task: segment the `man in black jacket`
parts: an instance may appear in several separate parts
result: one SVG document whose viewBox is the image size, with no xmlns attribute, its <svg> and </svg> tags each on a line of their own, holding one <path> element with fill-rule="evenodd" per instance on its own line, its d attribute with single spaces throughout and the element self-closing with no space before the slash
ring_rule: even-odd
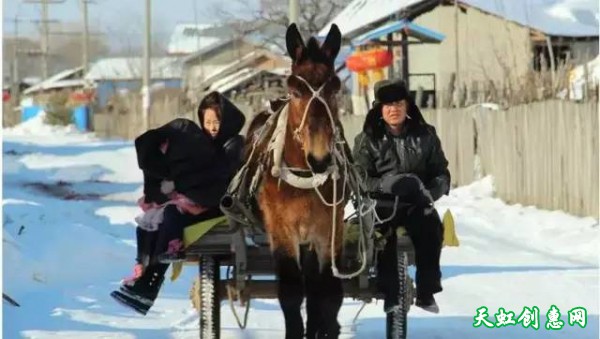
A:
<svg viewBox="0 0 600 339">
<path fill-rule="evenodd" d="M 393 209 L 389 203 L 397 198 L 400 202 L 393 219 L 380 226 L 385 230 L 392 230 L 401 225 L 406 228 L 415 248 L 417 296 L 416 305 L 434 313 L 440 312 L 433 295 L 441 291 L 440 255 L 442 246 L 443 228 L 440 218 L 432 203 L 450 190 L 450 174 L 447 168 L 448 164 L 433 126 L 427 124 L 409 94 L 403 82 L 384 80 L 376 84 L 375 89 L 376 99 L 366 118 L 362 132 L 356 137 L 353 155 L 356 163 L 366 173 L 365 182 L 369 194 L 378 201 L 377 212 L 382 220 L 391 216 Z M 386 295 L 384 307 L 386 312 L 393 311 L 398 302 L 398 276 L 396 260 L 396 231 L 391 234 L 378 261 L 378 286 Z"/>
</svg>

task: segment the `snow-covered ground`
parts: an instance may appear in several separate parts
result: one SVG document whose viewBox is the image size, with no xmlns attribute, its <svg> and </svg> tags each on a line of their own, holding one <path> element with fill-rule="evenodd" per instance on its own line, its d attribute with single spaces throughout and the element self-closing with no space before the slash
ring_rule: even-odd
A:
<svg viewBox="0 0 600 339">
<path fill-rule="evenodd" d="M 177 281 L 166 283 L 154 307 L 145 318 L 114 303 L 109 295 L 122 277 L 130 273 L 135 255 L 133 218 L 138 212 L 134 201 L 140 196 L 142 176 L 136 165 L 134 148 L 130 142 L 102 141 L 69 129 L 51 128 L 34 119 L 25 125 L 3 132 L 3 292 L 18 301 L 20 308 L 3 302 L 3 338 L 197 338 L 198 318 L 187 296 L 196 268 L 188 267 Z M 439 213 L 451 208 L 455 217 L 461 246 L 443 250 L 443 293 L 436 295 L 442 313 L 433 315 L 414 308 L 409 315 L 409 338 L 598 338 L 599 319 L 598 219 L 573 217 L 558 211 L 545 211 L 518 205 L 509 206 L 493 197 L 493 183 L 490 177 L 465 187 L 457 188 L 437 203 Z M 283 318 L 276 300 L 253 300 L 247 330 L 239 330 L 228 307 L 223 307 L 223 338 L 283 338 Z M 348 299 L 344 303 L 339 318 L 343 328 L 342 338 L 384 338 L 385 326 L 381 303 L 367 305 L 353 327 L 352 320 L 362 303 Z M 539 331 L 521 325 L 490 329 L 484 327 L 474 328 L 473 321 L 480 306 L 488 307 L 491 322 L 500 307 L 519 315 L 525 306 L 539 308 Z M 585 328 L 569 325 L 567 312 L 574 307 L 586 307 L 588 323 Z M 546 330 L 547 313 L 554 304 L 558 308 L 565 323 L 562 330 Z"/>
</svg>

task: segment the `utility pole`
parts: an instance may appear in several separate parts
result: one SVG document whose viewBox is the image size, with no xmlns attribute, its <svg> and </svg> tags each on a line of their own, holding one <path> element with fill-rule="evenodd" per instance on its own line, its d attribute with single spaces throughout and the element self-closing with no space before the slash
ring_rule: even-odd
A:
<svg viewBox="0 0 600 339">
<path fill-rule="evenodd" d="M 143 130 L 146 131 L 149 127 L 149 117 L 151 102 L 150 88 L 151 74 L 151 59 L 150 61 L 151 53 L 151 0 L 145 0 L 145 36 L 144 51 L 143 55 L 144 59 L 142 91 L 142 114 Z"/>
<path fill-rule="evenodd" d="M 11 99 L 13 103 L 13 108 L 17 108 L 19 101 L 19 94 L 20 84 L 18 68 L 18 59 L 19 37 L 19 33 L 18 29 L 19 21 L 18 16 L 15 16 L 14 21 L 14 35 L 13 52 L 12 50 L 13 56 L 13 63 L 12 80 Z"/>
<path fill-rule="evenodd" d="M 298 0 L 289 0 L 289 14 L 288 18 L 289 20 L 289 24 L 295 23 L 299 26 L 298 17 L 299 9 L 299 5 Z"/>
<path fill-rule="evenodd" d="M 42 78 L 45 79 L 48 77 L 48 66 L 49 44 L 49 31 L 48 24 L 50 21 L 48 18 L 48 5 L 53 4 L 57 4 L 62 3 L 66 0 L 25 0 L 24 2 L 26 3 L 41 4 L 41 18 L 40 22 L 41 28 L 40 40 L 42 63 Z"/>
<path fill-rule="evenodd" d="M 458 0 L 454 0 L 454 22 L 455 44 L 455 70 L 456 74 L 455 79 L 455 91 L 457 99 L 460 97 L 460 80 L 459 57 L 459 28 L 458 24 L 459 14 Z M 455 101 L 458 107 L 459 100 Z"/>
<path fill-rule="evenodd" d="M 42 63 L 42 79 L 48 79 L 48 55 L 49 49 L 48 44 L 49 46 L 48 23 L 48 4 L 46 0 L 42 0 L 41 4 L 42 8 L 42 14 L 41 23 L 42 27 L 41 36 L 41 41 Z"/>
<path fill-rule="evenodd" d="M 89 48 L 88 11 L 88 0 L 81 0 L 81 6 L 83 22 L 82 37 L 82 61 L 83 71 L 85 75 L 88 71 L 89 59 Z"/>
</svg>

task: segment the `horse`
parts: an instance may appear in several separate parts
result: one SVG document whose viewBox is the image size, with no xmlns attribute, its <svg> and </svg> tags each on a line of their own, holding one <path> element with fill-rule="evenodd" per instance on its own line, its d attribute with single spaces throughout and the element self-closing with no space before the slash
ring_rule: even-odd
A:
<svg viewBox="0 0 600 339">
<path fill-rule="evenodd" d="M 337 338 L 341 332 L 337 317 L 343 298 L 342 282 L 332 272 L 333 257 L 340 252 L 343 233 L 343 215 L 348 196 L 344 192 L 345 174 L 341 169 L 337 144 L 345 142 L 339 121 L 336 94 L 340 90 L 341 84 L 334 67 L 334 61 L 341 47 L 341 33 L 334 23 L 322 45 L 313 36 L 305 43 L 296 25 L 291 23 L 286 32 L 286 48 L 292 60 L 291 73 L 287 80 L 288 97 L 274 105 L 276 110 L 286 109 L 286 114 L 277 121 L 278 129 L 272 128 L 270 133 L 280 133 L 282 142 L 278 161 L 276 146 L 266 170 L 261 173 L 261 183 L 257 190 L 256 200 L 270 244 L 277 278 L 277 296 L 285 319 L 286 339 L 307 338 Z M 268 120 L 269 115 L 263 113 L 256 116 L 250 124 L 246 141 L 256 141 L 257 129 Z M 305 297 L 307 313 L 306 333 L 301 313 L 301 305 Z M 264 142 L 258 153 L 264 154 L 270 150 Z M 306 178 L 314 184 L 299 188 L 298 182 L 306 182 Z"/>
</svg>

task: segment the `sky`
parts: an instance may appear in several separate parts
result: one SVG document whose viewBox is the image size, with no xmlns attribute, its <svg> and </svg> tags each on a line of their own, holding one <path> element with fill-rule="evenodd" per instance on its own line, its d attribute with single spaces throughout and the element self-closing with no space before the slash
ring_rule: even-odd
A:
<svg viewBox="0 0 600 339">
<path fill-rule="evenodd" d="M 156 38 L 167 40 L 177 23 L 207 23 L 220 21 L 215 14 L 217 6 L 225 6 L 230 11 L 240 13 L 240 9 L 249 6 L 256 8 L 257 0 L 236 0 L 232 1 L 212 0 L 152 0 L 152 31 Z M 141 41 L 142 34 L 144 27 L 144 0 L 94 0 L 88 6 L 90 31 L 103 32 L 111 45 L 122 43 L 126 40 Z M 38 4 L 33 4 L 20 0 L 3 0 L 3 30 L 5 35 L 11 35 L 14 31 L 13 18 L 18 15 L 23 21 L 19 28 L 20 35 L 37 36 L 37 25 L 30 20 L 40 20 L 41 6 Z M 82 19 L 79 0 L 63 0 L 62 3 L 49 5 L 49 18 L 59 20 L 63 23 L 80 23 Z"/>
</svg>

